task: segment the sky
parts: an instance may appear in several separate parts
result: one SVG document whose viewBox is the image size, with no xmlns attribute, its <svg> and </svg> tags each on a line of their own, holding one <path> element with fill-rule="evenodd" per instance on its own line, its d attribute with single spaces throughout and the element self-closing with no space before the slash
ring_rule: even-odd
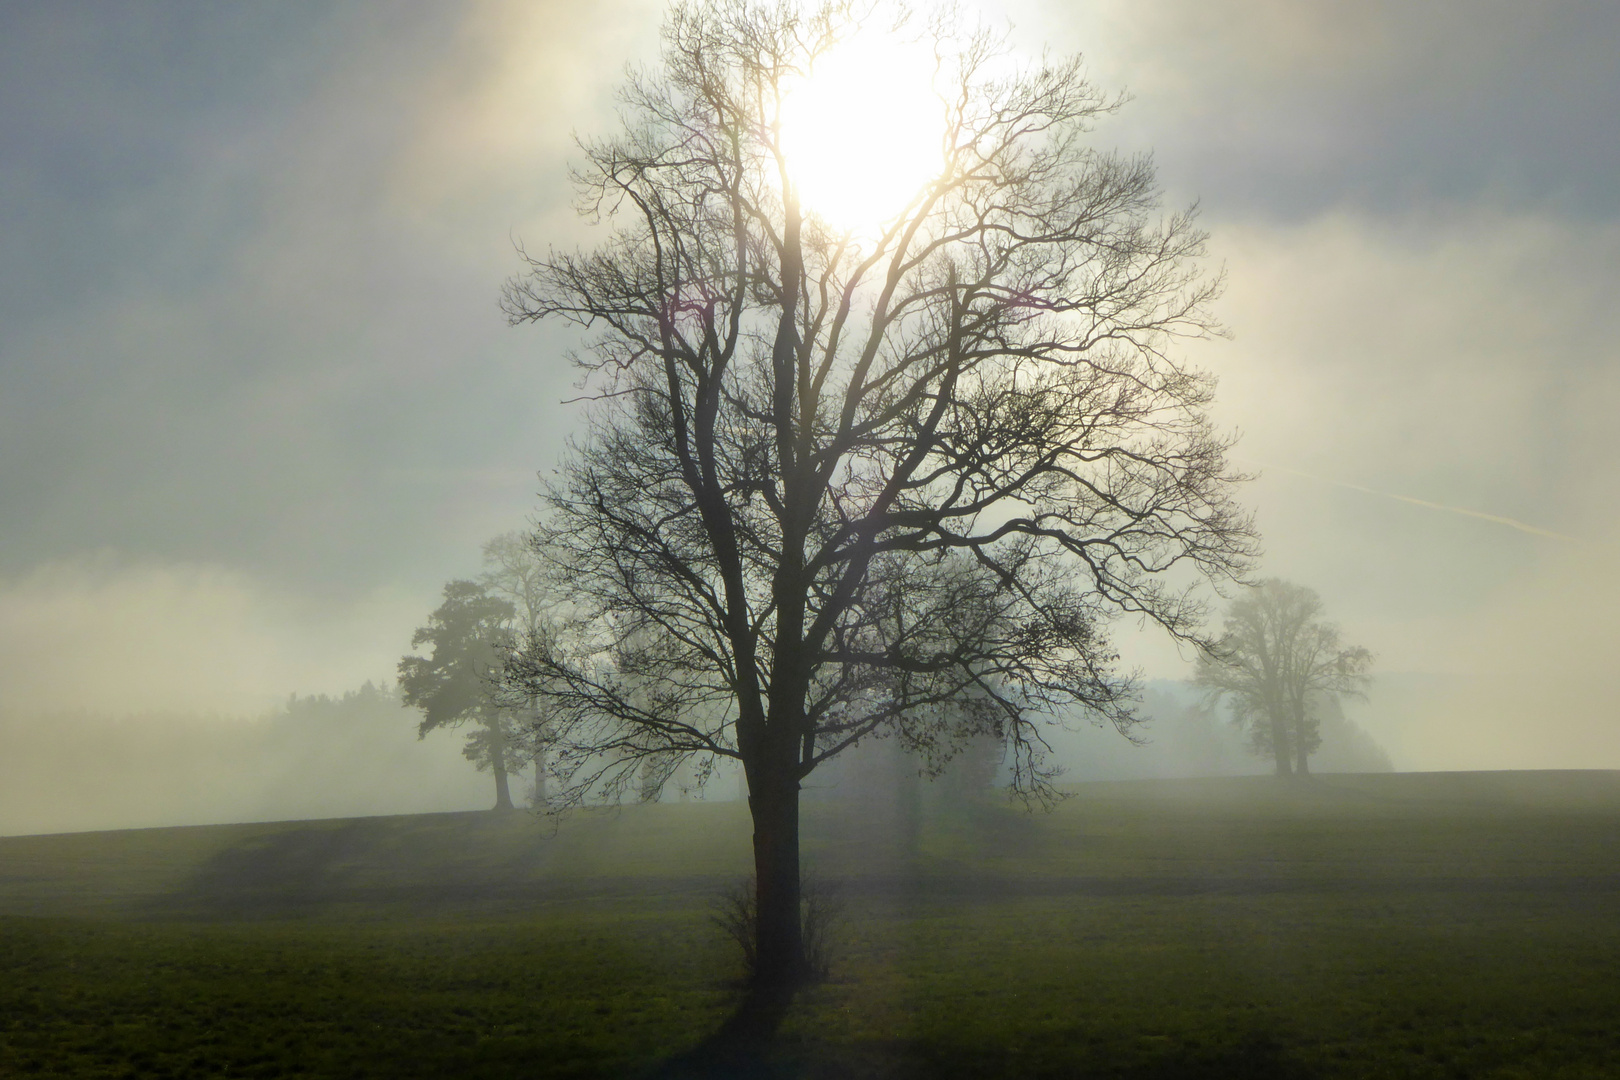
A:
<svg viewBox="0 0 1620 1080">
<path fill-rule="evenodd" d="M 608 131 L 625 63 L 653 57 L 662 4 L 624 0 L 589 5 L 506 1 L 0 5 L 0 710 L 254 712 L 293 693 L 333 693 L 388 677 L 447 579 L 476 571 L 482 541 L 524 525 L 577 417 L 563 331 L 506 325 L 496 306 L 501 283 L 520 268 L 513 243 L 572 245 L 586 238 L 566 176 L 575 134 Z M 1404 768 L 1620 767 L 1620 327 L 1620 7 L 1608 1 L 1371 3 L 1342 0 L 1021 0 L 981 9 L 1028 52 L 1084 53 L 1095 81 L 1132 99 L 1094 134 L 1100 145 L 1153 152 L 1168 207 L 1196 204 L 1228 286 L 1217 310 L 1231 337 L 1187 346 L 1188 357 L 1221 379 L 1215 421 L 1242 434 L 1237 451 L 1267 553 L 1259 571 L 1316 587 L 1347 638 L 1376 652 L 1379 684 L 1354 714 Z M 1151 677 L 1185 677 L 1190 665 L 1168 642 L 1123 625 L 1125 656 Z"/>
</svg>

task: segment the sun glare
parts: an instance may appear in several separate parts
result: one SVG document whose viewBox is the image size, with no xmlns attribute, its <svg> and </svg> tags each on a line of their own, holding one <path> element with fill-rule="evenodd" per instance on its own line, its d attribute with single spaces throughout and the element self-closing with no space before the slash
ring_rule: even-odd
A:
<svg viewBox="0 0 1620 1080">
<path fill-rule="evenodd" d="M 899 212 L 940 169 L 945 121 L 944 105 L 935 91 L 933 55 L 916 44 L 884 36 L 872 36 L 844 43 L 819 58 L 809 76 L 786 90 L 782 110 L 782 147 L 802 205 L 836 228 L 857 230 L 874 226 Z"/>
</svg>

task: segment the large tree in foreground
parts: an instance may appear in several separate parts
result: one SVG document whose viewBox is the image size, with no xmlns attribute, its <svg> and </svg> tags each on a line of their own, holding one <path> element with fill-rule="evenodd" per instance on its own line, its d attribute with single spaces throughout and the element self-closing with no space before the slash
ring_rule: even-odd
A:
<svg viewBox="0 0 1620 1080">
<path fill-rule="evenodd" d="M 1372 656 L 1365 648 L 1343 645 L 1338 628 L 1323 620 L 1323 603 L 1312 589 L 1272 577 L 1260 582 L 1231 602 L 1221 637 L 1200 655 L 1196 682 L 1207 689 L 1213 698 L 1228 700 L 1235 720 L 1249 730 L 1255 751 L 1274 758 L 1277 775 L 1307 774 L 1309 756 L 1320 744 L 1320 711 L 1326 698 L 1360 693 L 1368 682 Z"/>
<path fill-rule="evenodd" d="M 1081 715 L 1126 729 L 1132 688 L 1105 633 L 1111 616 L 1130 612 L 1181 636 L 1195 635 L 1202 614 L 1189 585 L 1240 571 L 1253 544 L 1248 519 L 1231 504 L 1224 442 L 1204 417 L 1213 384 L 1168 351 L 1176 336 L 1208 334 L 1215 284 L 1193 265 L 1205 242 L 1186 213 L 1160 217 L 1152 163 L 1091 148 L 1088 127 L 1116 104 L 1085 82 L 1078 60 L 1018 67 L 995 37 L 946 20 L 923 23 L 895 11 L 721 2 L 677 5 L 664 26 L 662 68 L 629 77 L 618 136 L 584 144 L 583 211 L 604 221 L 610 236 L 592 252 L 533 255 L 504 298 L 513 322 L 560 318 L 594 334 L 576 359 L 595 398 L 588 434 L 559 471 L 537 539 L 568 607 L 509 669 L 546 702 L 562 796 L 610 795 L 684 758 L 739 760 L 747 778 L 757 875 L 757 983 L 786 986 L 801 973 L 799 783 L 821 763 L 866 737 L 893 736 L 937 767 L 965 742 L 986 734 L 1007 741 L 1016 788 L 1043 794 L 1042 719 Z M 829 72 L 857 79 L 921 47 L 924 112 L 890 117 L 896 143 L 927 129 L 925 178 L 862 221 L 811 200 L 813 106 Z M 891 97 L 852 96 L 837 125 L 883 116 Z M 877 191 L 894 175 L 852 155 L 837 164 Z M 871 35 L 883 40 L 861 65 L 839 62 Z"/>
</svg>

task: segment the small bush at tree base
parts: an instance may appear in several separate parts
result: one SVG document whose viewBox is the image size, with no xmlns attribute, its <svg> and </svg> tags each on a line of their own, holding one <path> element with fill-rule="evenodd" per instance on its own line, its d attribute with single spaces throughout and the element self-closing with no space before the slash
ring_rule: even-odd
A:
<svg viewBox="0 0 1620 1080">
<path fill-rule="evenodd" d="M 843 920 L 844 908 L 838 889 L 832 883 L 806 876 L 801 886 L 800 910 L 805 978 L 810 981 L 822 981 L 828 977 L 837 948 L 836 933 Z M 757 953 L 757 891 L 755 879 L 751 876 L 734 883 L 715 899 L 710 919 L 737 945 L 741 955 L 745 978 L 751 982 L 756 975 Z"/>
</svg>

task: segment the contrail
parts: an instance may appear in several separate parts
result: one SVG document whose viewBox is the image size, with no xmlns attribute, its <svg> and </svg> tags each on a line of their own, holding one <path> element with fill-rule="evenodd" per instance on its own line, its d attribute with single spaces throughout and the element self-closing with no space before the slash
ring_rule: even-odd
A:
<svg viewBox="0 0 1620 1080">
<path fill-rule="evenodd" d="M 1516 519 L 1461 507 L 1447 505 L 1404 495 L 1381 491 L 1358 484 L 1337 480 L 1290 468 L 1266 465 L 1258 462 L 1249 462 L 1261 469 L 1286 473 L 1343 488 L 1377 496 L 1385 497 L 1423 507 L 1462 515 L 1504 525 L 1529 534 L 1578 543 L 1584 543 L 1580 538 L 1539 527 Z"/>
</svg>

